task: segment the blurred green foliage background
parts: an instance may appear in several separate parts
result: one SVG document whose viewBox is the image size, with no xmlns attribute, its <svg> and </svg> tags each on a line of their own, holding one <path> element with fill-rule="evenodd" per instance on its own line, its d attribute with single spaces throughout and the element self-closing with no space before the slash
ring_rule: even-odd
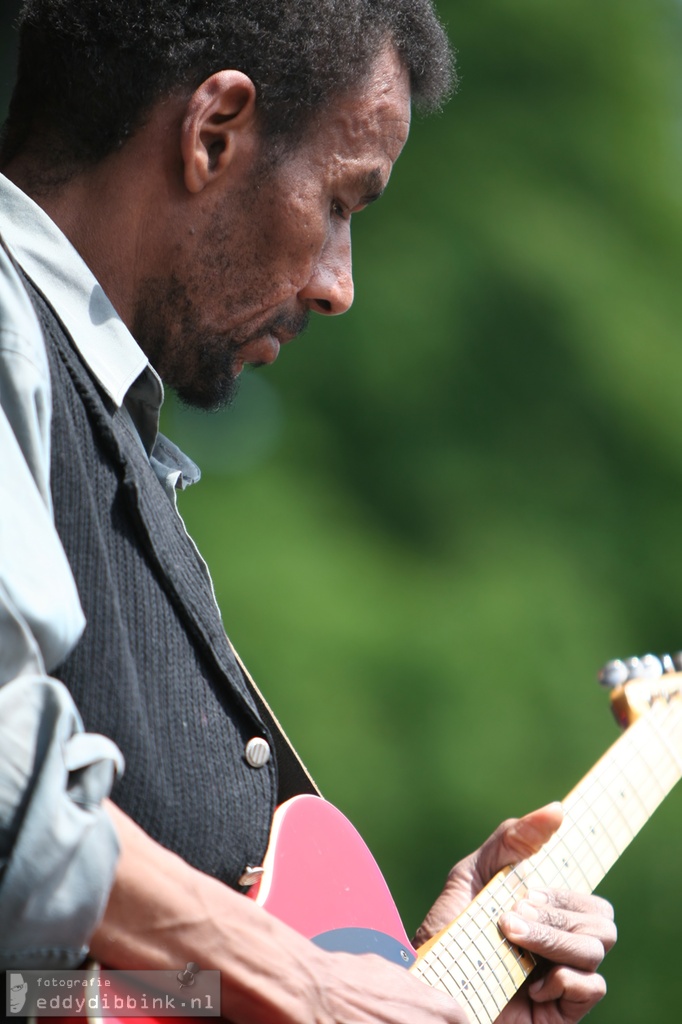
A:
<svg viewBox="0 0 682 1024">
<path fill-rule="evenodd" d="M 461 90 L 441 116 L 416 123 L 386 197 L 354 223 L 356 306 L 341 320 L 319 321 L 270 368 L 246 376 L 235 408 L 214 417 L 190 413 L 169 399 L 164 429 L 204 466 L 204 481 L 181 498 L 181 510 L 210 566 L 227 628 L 325 793 L 352 818 L 377 856 L 410 929 L 416 926 L 451 863 L 479 843 L 501 819 L 564 795 L 617 735 L 595 672 L 608 657 L 681 648 L 682 354 L 681 8 L 675 0 L 575 0 L 570 6 L 530 0 L 441 0 L 439 7 L 459 56 Z M 600 888 L 615 903 L 621 940 L 604 966 L 611 993 L 592 1017 L 603 1024 L 679 1020 L 675 959 L 682 948 L 676 914 L 682 906 L 682 791 L 673 794 Z M 3 68 L 11 68 L 10 3 L 3 11 Z"/>
</svg>

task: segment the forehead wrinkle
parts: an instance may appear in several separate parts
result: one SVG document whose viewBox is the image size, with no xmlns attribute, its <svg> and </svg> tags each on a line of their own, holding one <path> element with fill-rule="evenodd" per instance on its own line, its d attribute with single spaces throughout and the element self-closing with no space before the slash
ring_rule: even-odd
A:
<svg viewBox="0 0 682 1024">
<path fill-rule="evenodd" d="M 345 98 L 346 102 L 333 107 L 333 114 L 337 122 L 340 134 L 349 150 L 360 154 L 372 141 L 390 139 L 401 149 L 409 135 L 410 121 L 409 96 L 407 100 L 407 110 L 401 109 L 395 91 L 386 89 L 385 93 L 374 94 L 367 103 L 367 93 L 349 93 Z"/>
</svg>

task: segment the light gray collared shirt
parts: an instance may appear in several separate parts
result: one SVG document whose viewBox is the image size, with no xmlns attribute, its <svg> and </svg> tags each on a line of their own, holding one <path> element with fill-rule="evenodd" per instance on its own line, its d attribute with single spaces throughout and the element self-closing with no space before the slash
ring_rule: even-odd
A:
<svg viewBox="0 0 682 1024">
<path fill-rule="evenodd" d="M 114 829 L 100 805 L 123 761 L 117 747 L 105 737 L 85 733 L 68 691 L 48 674 L 75 647 L 85 625 L 74 581 L 53 522 L 49 483 L 51 395 L 47 360 L 41 329 L 20 278 L 4 250 L 0 249 L 0 967 L 74 966 L 86 955 L 88 941 L 104 908 L 113 877 L 118 849 Z M 163 393 L 162 384 L 82 258 L 46 213 L 0 174 L 0 233 L 16 261 L 55 308 L 91 373 L 124 416 L 130 417 L 154 468 L 169 495 L 199 477 L 198 468 L 157 431 Z"/>
</svg>

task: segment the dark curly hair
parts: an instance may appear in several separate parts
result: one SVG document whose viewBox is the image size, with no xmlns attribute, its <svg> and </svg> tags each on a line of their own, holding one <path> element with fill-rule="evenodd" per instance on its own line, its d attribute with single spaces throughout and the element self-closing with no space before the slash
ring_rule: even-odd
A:
<svg viewBox="0 0 682 1024">
<path fill-rule="evenodd" d="M 430 0 L 25 0 L 19 20 L 20 38 L 17 80 L 2 137 L 0 162 L 4 165 L 25 150 L 42 164 L 68 173 L 98 161 L 121 146 L 141 125 L 156 101 L 184 90 L 190 93 L 212 73 L 227 67 L 243 71 L 254 81 L 263 133 L 287 141 L 305 128 L 312 116 L 334 96 L 362 83 L 382 45 L 389 40 L 396 48 L 410 76 L 413 101 L 418 109 L 428 112 L 441 104 L 454 84 L 454 68 L 450 46 Z"/>
</svg>

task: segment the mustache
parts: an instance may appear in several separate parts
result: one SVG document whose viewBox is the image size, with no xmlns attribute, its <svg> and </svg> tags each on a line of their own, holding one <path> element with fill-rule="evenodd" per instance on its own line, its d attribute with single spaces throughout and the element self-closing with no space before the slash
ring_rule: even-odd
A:
<svg viewBox="0 0 682 1024">
<path fill-rule="evenodd" d="M 282 313 L 274 317 L 262 325 L 247 338 L 238 343 L 237 348 L 241 348 L 257 338 L 270 334 L 279 339 L 283 337 L 288 340 L 301 334 L 308 328 L 310 320 L 310 311 L 305 309 L 291 313 Z"/>
</svg>

